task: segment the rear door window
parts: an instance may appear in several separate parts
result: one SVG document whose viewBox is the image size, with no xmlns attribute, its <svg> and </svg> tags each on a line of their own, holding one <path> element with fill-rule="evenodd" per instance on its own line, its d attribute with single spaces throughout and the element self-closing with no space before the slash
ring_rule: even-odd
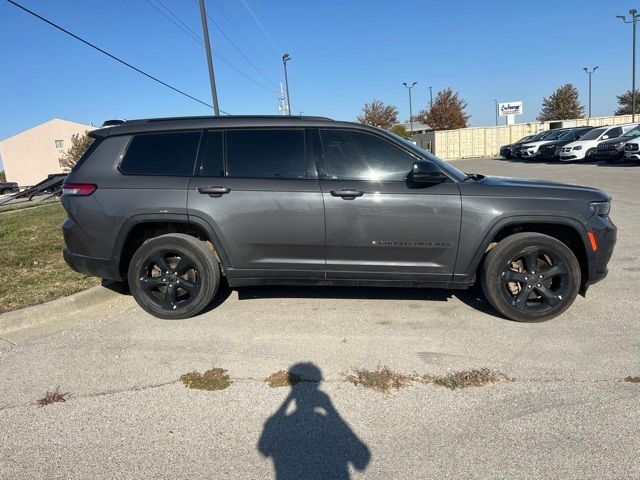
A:
<svg viewBox="0 0 640 480">
<path fill-rule="evenodd" d="M 120 166 L 120 170 L 125 174 L 154 175 L 190 176 L 194 174 L 193 173 L 201 132 L 177 132 L 175 133 L 159 133 L 135 135 L 129 145 Z"/>
<path fill-rule="evenodd" d="M 305 135 L 302 129 L 263 129 L 258 130 L 228 130 L 226 134 L 227 168 L 229 177 L 254 178 L 303 179 L 307 178 L 307 171 L 305 151 Z"/>
<path fill-rule="evenodd" d="M 220 177 L 224 176 L 223 145 L 223 131 L 208 131 L 210 132 L 205 132 L 200 149 L 200 176 Z"/>
<path fill-rule="evenodd" d="M 623 132 L 621 127 L 617 127 L 608 131 L 607 134 L 609 138 L 616 138 L 622 135 Z"/>
</svg>

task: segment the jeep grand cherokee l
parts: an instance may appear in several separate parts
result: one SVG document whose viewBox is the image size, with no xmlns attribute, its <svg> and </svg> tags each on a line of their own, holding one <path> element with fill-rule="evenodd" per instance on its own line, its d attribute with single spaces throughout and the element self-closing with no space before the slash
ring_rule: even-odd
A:
<svg viewBox="0 0 640 480">
<path fill-rule="evenodd" d="M 62 226 L 66 245 L 63 257 L 78 272 L 116 280 L 127 278 L 132 294 L 143 309 L 160 318 L 185 318 L 198 314 L 212 301 L 223 276 L 231 287 L 268 284 L 359 285 L 465 289 L 479 281 L 489 301 L 503 316 L 520 321 L 544 320 L 559 315 L 570 306 L 577 294 L 604 277 L 616 238 L 616 228 L 609 218 L 610 197 L 595 188 L 464 173 L 400 137 L 378 128 L 316 117 L 249 117 L 232 116 L 136 120 L 89 132 L 95 140 L 67 178 L 61 199 L 68 216 Z"/>
</svg>

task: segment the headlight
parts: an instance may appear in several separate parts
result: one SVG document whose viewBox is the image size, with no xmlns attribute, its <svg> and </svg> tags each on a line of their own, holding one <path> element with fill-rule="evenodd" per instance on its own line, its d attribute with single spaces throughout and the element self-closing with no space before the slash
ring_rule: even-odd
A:
<svg viewBox="0 0 640 480">
<path fill-rule="evenodd" d="M 582 146 L 577 146 L 573 147 L 573 150 L 581 150 L 582 148 Z"/>
<path fill-rule="evenodd" d="M 621 141 L 614 144 L 617 147 L 624 145 L 625 142 Z"/>
<path fill-rule="evenodd" d="M 602 216 L 606 216 L 610 213 L 611 203 L 607 201 L 605 202 L 591 202 L 590 205 L 590 209 L 596 214 Z"/>
</svg>

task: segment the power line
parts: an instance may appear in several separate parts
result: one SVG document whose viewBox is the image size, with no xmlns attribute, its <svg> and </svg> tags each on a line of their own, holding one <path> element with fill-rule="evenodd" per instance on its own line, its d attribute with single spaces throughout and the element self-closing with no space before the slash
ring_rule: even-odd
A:
<svg viewBox="0 0 640 480">
<path fill-rule="evenodd" d="M 156 0 L 175 18 L 179 21 L 177 22 L 156 7 L 156 9 L 175 25 L 179 28 L 200 45 L 204 47 L 204 43 L 201 37 L 191 29 L 172 11 L 158 0 Z M 254 79 L 239 68 L 224 56 L 214 49 L 212 49 L 213 55 L 218 58 L 239 74 L 256 85 L 272 93 L 276 90 Z M 186 31 L 182 25 L 186 26 Z M 149 3 L 152 3 L 148 0 Z"/>
<path fill-rule="evenodd" d="M 10 3 L 46 23 L 74 38 L 94 49 L 106 55 L 116 61 L 126 66 L 152 80 L 207 107 L 213 108 L 213 106 L 177 88 L 163 81 L 152 75 L 147 73 L 125 61 L 87 41 L 75 34 L 47 19 L 21 5 L 12 0 L 6 0 Z M 231 115 L 226 112 L 222 112 L 228 115 Z"/>
<path fill-rule="evenodd" d="M 227 40 L 242 57 L 261 75 L 269 82 L 275 86 L 275 82 L 269 77 L 245 54 L 227 34 L 213 18 L 207 13 L 207 17 Z M 159 2 L 160 4 L 160 0 L 156 0 Z M 217 4 L 215 6 L 219 8 Z M 197 0 L 195 0 L 197 4 Z"/>
</svg>

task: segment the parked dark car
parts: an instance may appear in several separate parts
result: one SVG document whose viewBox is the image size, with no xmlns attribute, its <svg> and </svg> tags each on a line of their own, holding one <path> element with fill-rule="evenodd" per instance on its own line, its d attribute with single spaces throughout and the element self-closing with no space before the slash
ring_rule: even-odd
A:
<svg viewBox="0 0 640 480">
<path fill-rule="evenodd" d="M 19 192 L 19 188 L 17 183 L 13 182 L 0 182 L 0 195 L 4 195 Z"/>
<path fill-rule="evenodd" d="M 640 136 L 640 125 L 629 130 L 619 137 L 610 139 L 602 142 L 597 145 L 595 157 L 598 160 L 603 160 L 608 163 L 613 163 L 623 161 L 625 152 L 624 148 L 627 142 Z"/>
<path fill-rule="evenodd" d="M 504 158 L 510 159 L 513 158 L 513 148 L 517 145 L 524 143 L 529 140 L 534 136 L 532 135 L 527 135 L 516 142 L 500 147 L 499 155 Z"/>
<path fill-rule="evenodd" d="M 545 130 L 547 131 L 540 132 L 532 136 L 528 139 L 524 141 L 520 141 L 513 145 L 511 151 L 513 158 L 521 158 L 521 151 L 523 146 L 532 142 L 543 140 L 547 137 L 554 134 L 554 130 Z"/>
<path fill-rule="evenodd" d="M 196 315 L 211 303 L 224 276 L 230 287 L 273 284 L 388 286 L 465 289 L 479 281 L 490 303 L 505 317 L 520 321 L 546 320 L 563 313 L 588 286 L 604 278 L 616 239 L 616 228 L 609 218 L 610 197 L 598 189 L 540 181 L 487 176 L 463 172 L 404 139 L 379 128 L 318 117 L 252 117 L 231 116 L 137 120 L 89 132 L 95 140 L 66 179 L 61 200 L 68 215 L 62 226 L 65 241 L 64 258 L 78 272 L 116 280 L 127 279 L 133 296 L 144 310 L 161 318 L 177 319 Z"/>
<path fill-rule="evenodd" d="M 583 127 L 579 127 L 571 129 L 566 132 L 557 139 L 549 142 L 539 147 L 538 152 L 537 159 L 549 161 L 553 161 L 558 160 L 561 148 L 566 145 L 581 138 L 581 137 L 595 128 L 592 126 L 587 126 Z"/>
</svg>

